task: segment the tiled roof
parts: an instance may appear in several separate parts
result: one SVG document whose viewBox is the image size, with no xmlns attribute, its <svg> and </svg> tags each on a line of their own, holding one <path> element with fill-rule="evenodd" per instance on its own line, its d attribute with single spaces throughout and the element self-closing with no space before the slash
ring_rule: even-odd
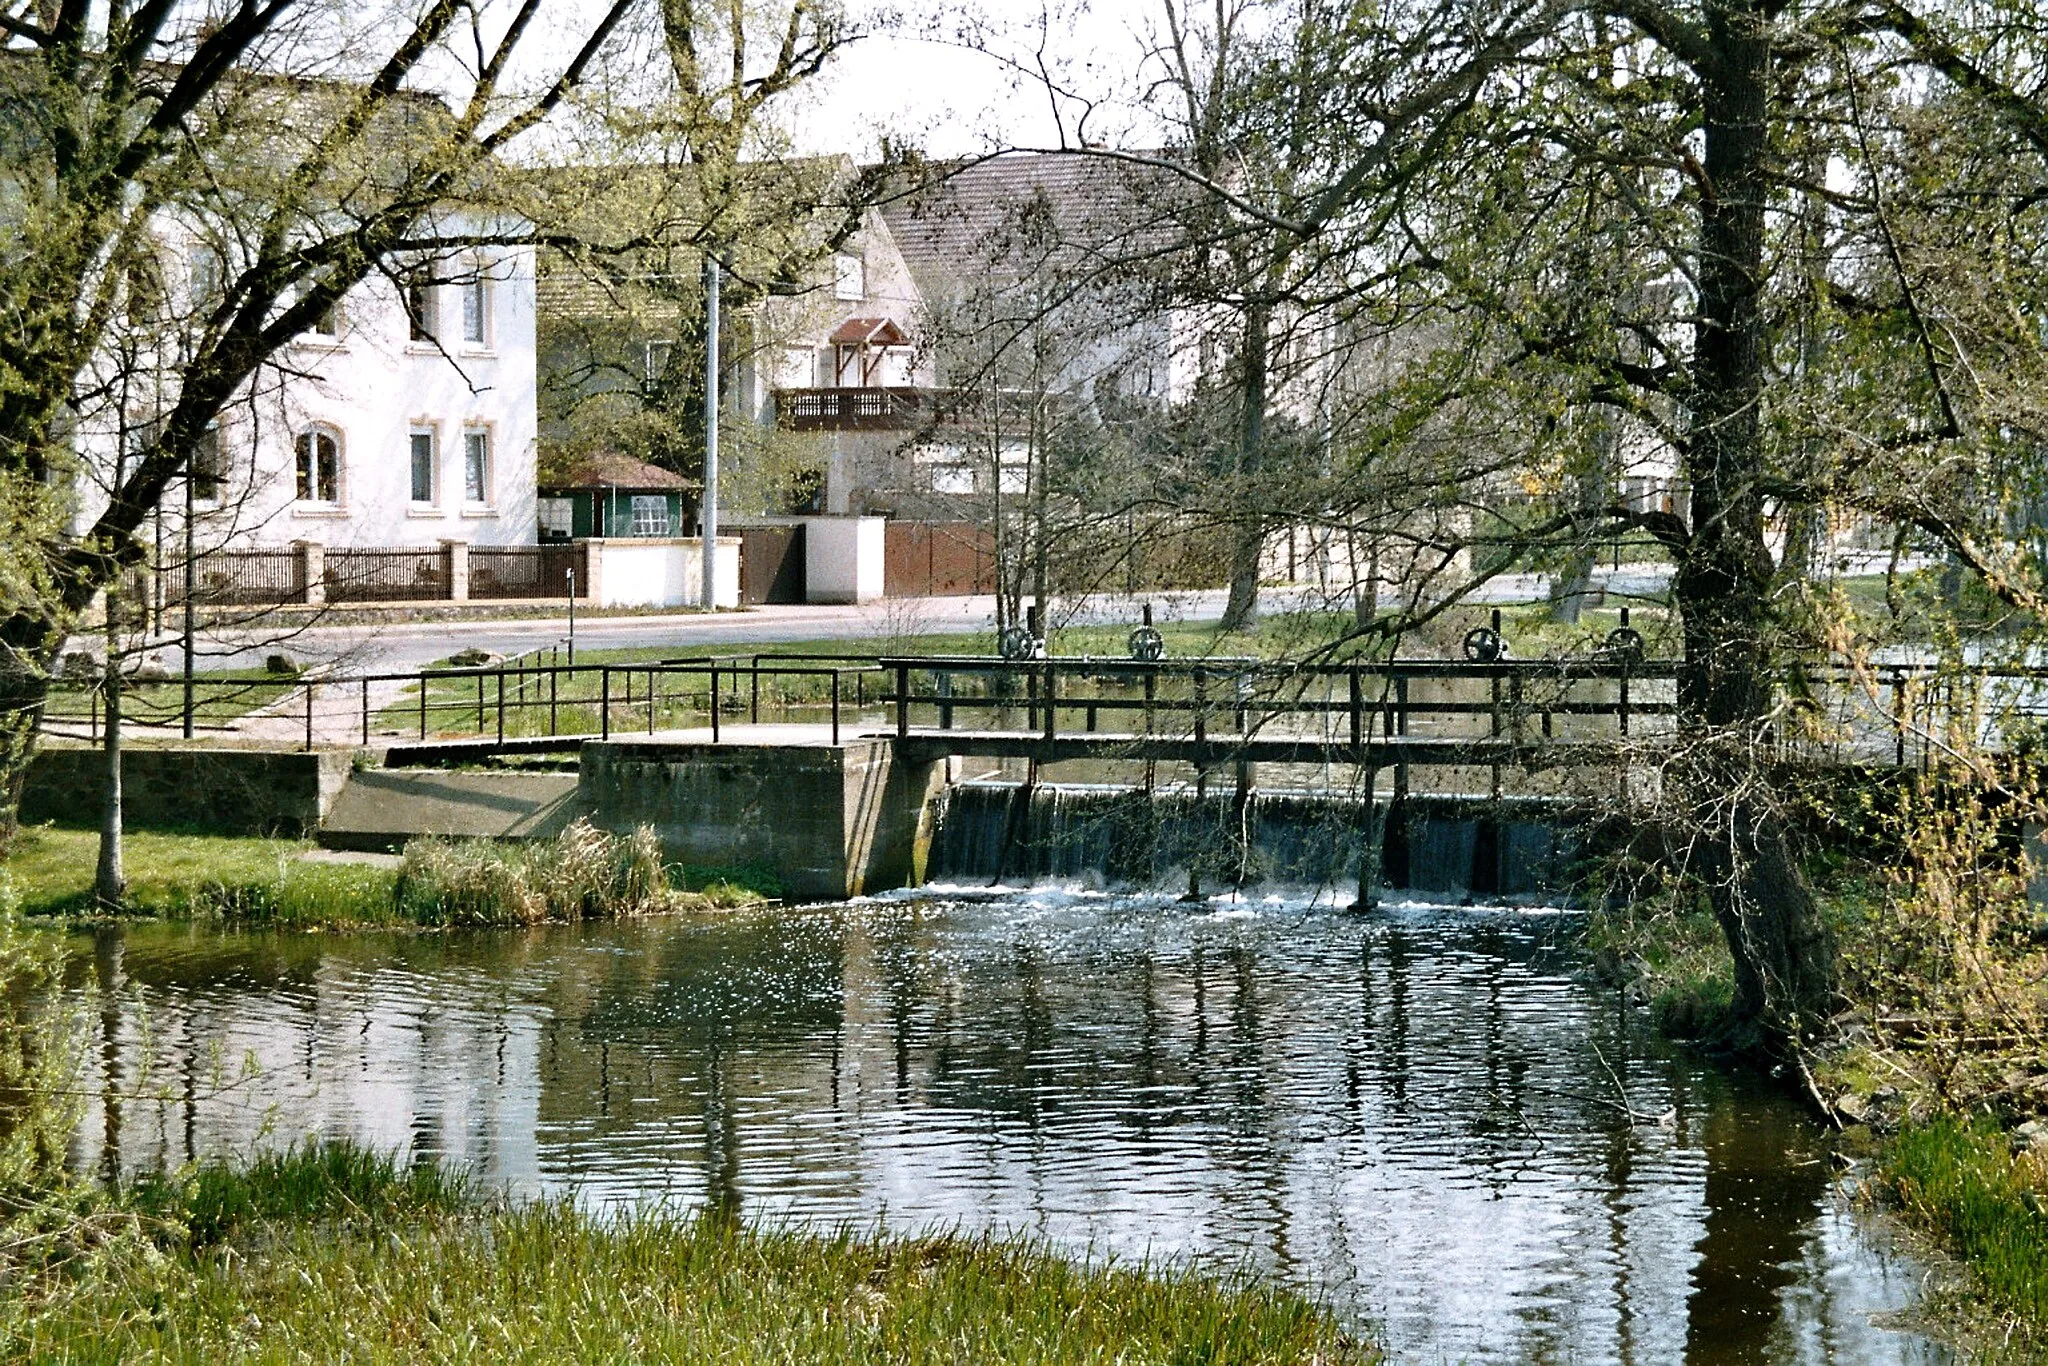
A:
<svg viewBox="0 0 2048 1366">
<path fill-rule="evenodd" d="M 617 452 L 598 452 L 578 459 L 562 477 L 542 478 L 539 486 L 549 489 L 621 489 L 641 491 L 682 491 L 697 488 L 696 483 L 674 472 Z"/>
<path fill-rule="evenodd" d="M 906 264 L 928 293 L 948 277 L 989 267 L 1023 276 L 1061 260 L 1104 259 L 1161 244 L 1177 236 L 1175 218 L 1191 200 L 1188 190 L 1170 171 L 1083 153 L 1012 153 L 980 161 L 928 169 L 927 184 L 884 204 L 881 212 Z"/>
</svg>

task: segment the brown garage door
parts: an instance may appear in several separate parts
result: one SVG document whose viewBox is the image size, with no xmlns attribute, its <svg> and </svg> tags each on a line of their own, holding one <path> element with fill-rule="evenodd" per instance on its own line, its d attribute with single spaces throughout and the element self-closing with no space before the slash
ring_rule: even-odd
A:
<svg viewBox="0 0 2048 1366">
<path fill-rule="evenodd" d="M 954 595 L 994 592 L 993 539 L 988 529 L 972 522 L 923 522 L 891 519 L 885 526 L 884 592 L 891 597 Z"/>
<path fill-rule="evenodd" d="M 740 599 L 745 604 L 803 603 L 807 595 L 804 528 L 800 525 L 749 527 L 741 530 Z"/>
</svg>

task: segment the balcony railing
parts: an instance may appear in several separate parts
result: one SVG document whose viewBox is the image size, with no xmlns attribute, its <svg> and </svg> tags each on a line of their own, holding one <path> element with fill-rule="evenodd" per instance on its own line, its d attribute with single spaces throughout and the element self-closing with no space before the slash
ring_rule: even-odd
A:
<svg viewBox="0 0 2048 1366">
<path fill-rule="evenodd" d="M 775 392 L 780 425 L 795 431 L 911 430 L 929 418 L 936 391 L 909 387 L 845 387 L 829 388 L 782 389 Z"/>
</svg>

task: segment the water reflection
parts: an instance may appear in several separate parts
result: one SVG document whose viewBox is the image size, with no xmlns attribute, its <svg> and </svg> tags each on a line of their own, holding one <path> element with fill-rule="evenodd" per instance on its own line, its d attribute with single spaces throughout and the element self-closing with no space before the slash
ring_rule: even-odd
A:
<svg viewBox="0 0 2048 1366">
<path fill-rule="evenodd" d="M 1783 1098 L 1672 1057 L 1577 972 L 1564 917 L 1406 907 L 1361 918 L 1285 901 L 1191 910 L 1162 900 L 1032 891 L 989 898 L 903 899 L 808 911 L 506 934 L 283 939 L 153 927 L 83 945 L 103 983 L 132 985 L 143 1001 L 105 1014 L 99 1065 L 133 1092 L 151 1039 L 162 1101 L 106 1106 L 80 1134 L 81 1167 L 135 1167 L 319 1130 L 466 1162 L 521 1192 L 572 1190 L 592 1205 L 657 1198 L 740 1216 L 1025 1229 L 1098 1253 L 1195 1255 L 1255 1267 L 1317 1290 L 1384 1337 L 1400 1359 L 1588 1362 L 1939 1361 L 1929 1343 L 1873 1325 L 1871 1314 L 1909 1302 L 1915 1276 L 1842 1206 L 1823 1137 Z"/>
</svg>

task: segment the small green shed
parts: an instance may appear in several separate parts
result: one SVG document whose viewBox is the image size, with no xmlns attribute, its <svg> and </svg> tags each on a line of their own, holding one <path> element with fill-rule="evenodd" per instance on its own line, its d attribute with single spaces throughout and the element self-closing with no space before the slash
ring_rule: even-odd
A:
<svg viewBox="0 0 2048 1366">
<path fill-rule="evenodd" d="M 617 452 L 602 452 L 579 459 L 564 475 L 541 481 L 538 490 L 539 539 L 544 542 L 586 538 L 667 537 L 682 535 L 686 519 L 693 514 L 695 483 L 674 472 Z"/>
</svg>

